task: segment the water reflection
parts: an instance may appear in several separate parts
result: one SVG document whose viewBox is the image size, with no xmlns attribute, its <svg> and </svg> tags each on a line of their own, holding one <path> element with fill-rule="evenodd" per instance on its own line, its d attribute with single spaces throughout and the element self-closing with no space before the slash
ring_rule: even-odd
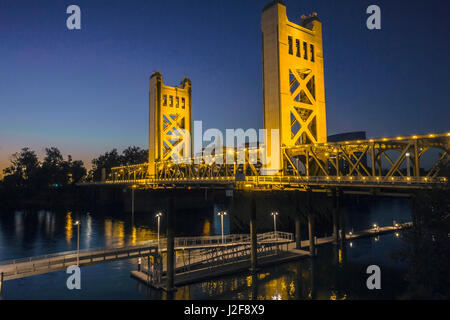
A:
<svg viewBox="0 0 450 320">
<path fill-rule="evenodd" d="M 73 223 L 72 214 L 69 210 L 66 215 L 66 224 L 65 228 L 66 232 L 66 240 L 68 244 L 70 244 L 72 240 L 73 230 Z"/>
<path fill-rule="evenodd" d="M 211 235 L 211 224 L 209 220 L 205 220 L 203 228 L 203 236 L 207 236 Z"/>
<path fill-rule="evenodd" d="M 397 267 L 389 258 L 389 253 L 397 248 L 402 240 L 401 235 L 392 234 L 371 238 L 356 240 L 336 246 L 318 247 L 319 256 L 312 260 L 306 259 L 270 268 L 265 268 L 256 274 L 244 273 L 180 287 L 172 296 L 158 291 L 151 290 L 130 278 L 129 271 L 137 268 L 135 260 L 129 260 L 83 268 L 83 273 L 89 281 L 85 290 L 81 290 L 75 297 L 81 299 L 99 298 L 190 299 L 365 299 L 383 298 L 388 299 L 395 297 L 402 289 L 401 273 L 403 269 Z M 128 216 L 122 213 L 115 215 L 65 211 L 61 212 L 40 211 L 36 212 L 15 211 L 17 212 L 0 214 L 0 260 L 76 249 L 76 231 L 73 226 L 74 220 L 81 220 L 80 237 L 80 248 L 128 245 L 157 238 L 157 225 L 153 214 L 143 215 Z M 4 298 L 43 298 L 43 291 L 48 292 L 50 298 L 74 297 L 74 293 L 68 293 L 63 286 L 51 279 L 60 277 L 63 284 L 66 279 L 65 273 L 61 272 L 8 282 Z M 220 218 L 216 215 L 217 207 L 206 213 L 195 213 L 195 222 L 192 214 L 178 217 L 177 224 L 185 236 L 220 234 L 221 230 Z M 366 276 L 365 267 L 374 263 L 379 264 L 383 270 L 384 292 L 376 294 L 368 291 L 365 285 Z M 224 233 L 230 232 L 230 221 L 228 215 L 224 222 Z M 357 218 L 353 217 L 346 222 L 356 230 L 360 229 L 352 221 Z M 363 218 L 359 223 L 365 225 L 367 219 Z M 371 221 L 382 220 L 371 217 Z M 123 287 L 116 287 L 119 281 Z M 176 258 L 182 259 L 181 252 Z"/>
</svg>

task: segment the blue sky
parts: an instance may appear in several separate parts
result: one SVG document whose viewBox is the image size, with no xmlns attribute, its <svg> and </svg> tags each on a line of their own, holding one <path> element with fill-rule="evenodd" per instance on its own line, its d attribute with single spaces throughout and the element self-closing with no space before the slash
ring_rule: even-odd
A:
<svg viewBox="0 0 450 320">
<path fill-rule="evenodd" d="M 262 128 L 262 69 L 260 19 L 262 8 L 270 1 L 224 1 L 220 0 L 198 1 L 148 1 L 128 0 L 50 1 L 0 0 L 0 169 L 6 165 L 11 154 L 27 146 L 42 154 L 45 147 L 54 146 L 89 165 L 92 158 L 113 148 L 122 149 L 130 145 L 148 148 L 148 79 L 154 70 L 162 72 L 165 83 L 176 86 L 185 75 L 193 81 L 193 119 L 203 121 L 203 128 Z M 327 121 L 328 134 L 365 130 L 369 138 L 448 131 L 449 109 L 450 38 L 449 5 L 447 1 L 378 1 L 284 0 L 289 19 L 298 23 L 302 14 L 317 12 L 323 24 Z M 366 29 L 366 8 L 373 3 L 381 7 L 382 29 L 374 31 Z M 81 30 L 71 31 L 66 28 L 66 7 L 75 3 L 81 7 Z"/>
</svg>

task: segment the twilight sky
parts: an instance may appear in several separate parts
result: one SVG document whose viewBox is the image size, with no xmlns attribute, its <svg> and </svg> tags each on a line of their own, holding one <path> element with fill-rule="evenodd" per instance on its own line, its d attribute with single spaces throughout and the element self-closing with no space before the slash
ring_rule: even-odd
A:
<svg viewBox="0 0 450 320">
<path fill-rule="evenodd" d="M 262 9 L 270 0 L 204 0 L 200 1 L 76 0 L 0 0 L 0 171 L 8 164 L 10 155 L 26 145 L 42 155 L 45 147 L 54 146 L 77 159 L 82 159 L 89 168 L 92 158 L 113 148 L 121 150 L 130 145 L 148 147 L 148 79 L 153 71 L 160 70 L 167 85 L 178 85 L 184 75 L 193 81 L 193 119 L 203 121 L 203 128 L 262 128 L 262 69 L 260 19 Z M 444 0 L 411 1 L 363 0 L 285 0 L 289 20 L 298 23 L 301 15 L 316 12 L 323 23 L 326 101 L 328 134 L 365 130 L 368 137 L 379 137 L 449 131 L 450 88 L 449 84 L 450 64 L 450 3 Z M 72 4 L 80 5 L 82 30 L 71 31 L 66 28 L 66 8 Z M 373 3 L 381 7 L 382 30 L 366 29 L 366 8 Z"/>
</svg>

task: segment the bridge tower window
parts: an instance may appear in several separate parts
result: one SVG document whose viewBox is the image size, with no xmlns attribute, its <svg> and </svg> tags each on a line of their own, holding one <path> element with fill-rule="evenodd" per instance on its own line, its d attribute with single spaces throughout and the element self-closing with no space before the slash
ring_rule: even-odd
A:
<svg viewBox="0 0 450 320">
<path fill-rule="evenodd" d="M 163 95 L 163 106 L 167 106 L 167 95 Z"/>
<path fill-rule="evenodd" d="M 315 61 L 314 58 L 314 45 L 312 44 L 310 44 L 311 61 L 313 62 Z"/>
<path fill-rule="evenodd" d="M 300 40 L 298 39 L 296 39 L 296 56 L 299 57 L 300 57 Z"/>
<path fill-rule="evenodd" d="M 289 53 L 290 54 L 292 55 L 293 53 L 293 40 L 291 36 L 288 36 Z"/>
<path fill-rule="evenodd" d="M 169 97 L 169 106 L 172 107 L 173 107 L 173 97 L 171 94 Z"/>
<path fill-rule="evenodd" d="M 306 61 L 308 58 L 308 52 L 307 43 L 305 42 L 303 42 L 303 49 L 304 53 L 303 56 Z"/>
</svg>

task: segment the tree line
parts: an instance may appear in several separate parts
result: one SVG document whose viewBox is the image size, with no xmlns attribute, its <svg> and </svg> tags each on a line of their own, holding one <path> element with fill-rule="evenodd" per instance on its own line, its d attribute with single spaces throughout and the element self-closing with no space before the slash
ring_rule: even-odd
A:
<svg viewBox="0 0 450 320">
<path fill-rule="evenodd" d="M 44 157 L 42 161 L 38 158 L 36 152 L 27 147 L 23 148 L 11 156 L 10 164 L 7 168 L 3 169 L 3 178 L 0 182 L 0 194 L 6 195 L 27 196 L 44 193 L 59 188 L 67 188 L 81 182 L 97 181 L 101 180 L 101 176 L 102 168 L 105 168 L 108 175 L 111 170 L 111 168 L 117 166 L 137 164 L 147 162 L 148 156 L 148 151 L 135 146 L 131 146 L 119 153 L 117 148 L 107 152 L 92 160 L 92 168 L 88 171 L 81 160 L 74 160 L 70 154 L 65 159 L 59 149 L 55 147 L 46 148 Z"/>
</svg>

